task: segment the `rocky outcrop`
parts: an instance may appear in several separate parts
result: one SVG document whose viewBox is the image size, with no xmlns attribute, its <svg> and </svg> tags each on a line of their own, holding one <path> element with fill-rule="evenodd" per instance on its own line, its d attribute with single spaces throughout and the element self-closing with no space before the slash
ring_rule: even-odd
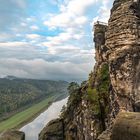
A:
<svg viewBox="0 0 140 140">
<path fill-rule="evenodd" d="M 48 124 L 41 132 L 39 135 L 39 140 L 63 140 L 64 138 L 63 123 L 64 122 L 60 119 L 55 119 L 57 120 L 53 120 L 50 122 Z"/>
<path fill-rule="evenodd" d="M 89 75 L 88 81 L 75 90 L 70 95 L 67 107 L 62 116 L 64 132 L 64 140 L 124 140 L 128 139 L 134 140 L 138 140 L 140 136 L 140 132 L 138 124 L 136 122 L 140 121 L 139 114 L 134 112 L 140 112 L 140 0 L 115 0 L 113 6 L 111 10 L 111 15 L 107 26 L 106 24 L 99 22 L 95 23 L 94 28 L 94 38 L 96 53 L 95 60 L 96 58 L 96 63 L 94 67 L 94 71 Z M 125 134 L 123 139 L 120 139 L 124 131 L 124 135 Z M 133 124 L 130 125 L 131 119 Z M 125 110 L 125 113 L 120 113 Z M 133 113 L 126 113 L 131 111 Z M 126 136 L 130 136 L 129 139 Z M 118 133 L 118 137 L 116 136 Z"/>
<path fill-rule="evenodd" d="M 140 113 L 128 112 L 121 112 L 117 117 L 116 121 L 115 119 L 115 124 L 113 128 L 111 139 L 112 140 L 140 140 Z"/>
<path fill-rule="evenodd" d="M 0 140 L 25 140 L 25 136 L 24 132 L 14 130 L 10 130 L 8 131 L 7 131 L 2 134 L 0 134 Z"/>
<path fill-rule="evenodd" d="M 139 79 L 140 57 L 140 5 L 140 1 L 138 0 L 115 0 L 113 7 L 111 11 L 111 16 L 109 20 L 108 27 L 106 34 L 106 42 L 105 44 L 108 49 L 107 53 L 106 53 L 110 71 L 110 76 L 112 88 L 112 90 L 110 94 L 111 104 L 111 118 L 115 118 L 115 117 L 118 113 L 119 112 L 123 110 L 130 111 L 139 111 L 140 106 L 139 105 L 140 99 L 139 101 L 140 95 L 139 89 L 140 85 Z"/>
<path fill-rule="evenodd" d="M 68 140 L 89 140 L 97 137 L 97 135 L 101 132 L 100 127 L 101 125 L 99 120 L 97 116 L 93 112 L 93 107 L 92 109 L 91 105 L 84 96 L 82 96 L 81 101 L 77 104 L 73 105 L 75 104 L 72 103 L 69 108 L 73 108 L 74 105 L 74 108 L 75 109 L 66 111 L 65 115 L 64 115 L 65 133 L 65 139 Z M 71 112 L 68 112 L 69 111 Z M 97 129 L 94 129 L 95 128 Z"/>
<path fill-rule="evenodd" d="M 106 61 L 106 57 L 105 55 L 107 50 L 107 46 L 106 48 L 105 43 L 106 39 L 105 41 L 105 35 L 107 31 L 108 26 L 107 25 L 106 23 L 102 23 L 98 22 L 94 24 L 94 31 L 93 29 L 94 33 L 94 38 L 96 53 L 95 57 L 96 61 L 96 65 L 99 65 L 105 61 Z"/>
</svg>

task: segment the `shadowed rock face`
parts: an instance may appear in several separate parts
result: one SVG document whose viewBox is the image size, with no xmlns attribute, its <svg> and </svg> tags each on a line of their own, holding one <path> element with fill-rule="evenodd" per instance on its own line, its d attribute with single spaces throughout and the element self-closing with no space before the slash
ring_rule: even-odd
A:
<svg viewBox="0 0 140 140">
<path fill-rule="evenodd" d="M 105 59 L 104 54 L 106 53 L 107 49 L 105 46 L 105 34 L 107 30 L 107 25 L 103 25 L 100 23 L 96 24 L 94 26 L 94 39 L 96 52 L 95 59 L 96 59 L 96 63 L 99 63 L 95 65 L 97 65 L 102 64 L 100 63 L 104 63 L 102 62 L 106 60 Z"/>
<path fill-rule="evenodd" d="M 134 91 L 136 96 L 135 99 L 136 97 L 136 101 L 134 107 L 134 108 L 136 112 L 140 112 L 140 61 L 139 64 L 136 70 L 136 74 L 134 86 Z"/>
<path fill-rule="evenodd" d="M 41 132 L 39 135 L 39 140 L 63 140 L 64 139 L 63 135 L 64 137 L 63 128 L 63 123 L 61 119 L 57 119 L 53 120 L 50 122 L 48 124 Z"/>
<path fill-rule="evenodd" d="M 139 100 L 140 96 L 140 93 L 138 89 L 140 84 L 138 80 L 136 80 L 140 78 L 138 73 L 139 69 L 140 57 L 140 1 L 138 0 L 115 0 L 112 10 L 111 16 L 109 20 L 108 29 L 106 35 L 106 45 L 108 49 L 107 56 L 108 56 L 108 60 L 110 67 L 110 73 L 111 83 L 113 88 L 114 94 L 112 98 L 112 106 L 114 105 L 113 111 L 118 106 L 119 106 L 118 113 L 120 109 L 123 110 L 134 111 L 135 105 L 135 103 Z M 115 102 L 117 102 L 116 106 Z"/>
<path fill-rule="evenodd" d="M 5 132 L 0 136 L 0 140 L 25 140 L 25 136 L 24 132 L 13 130 Z"/>
</svg>

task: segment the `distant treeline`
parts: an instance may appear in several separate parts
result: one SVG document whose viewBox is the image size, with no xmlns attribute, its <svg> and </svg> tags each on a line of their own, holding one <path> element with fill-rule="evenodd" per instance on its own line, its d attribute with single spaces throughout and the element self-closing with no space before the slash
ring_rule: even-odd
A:
<svg viewBox="0 0 140 140">
<path fill-rule="evenodd" d="M 9 114 L 12 112 L 14 112 L 23 107 L 31 105 L 36 102 L 38 102 L 43 99 L 51 96 L 60 94 L 61 95 L 66 94 L 67 90 L 68 83 L 64 81 L 59 81 L 43 80 L 39 80 L 23 79 L 19 79 L 17 78 L 13 79 L 1 78 L 0 81 L 0 119 Z"/>
</svg>

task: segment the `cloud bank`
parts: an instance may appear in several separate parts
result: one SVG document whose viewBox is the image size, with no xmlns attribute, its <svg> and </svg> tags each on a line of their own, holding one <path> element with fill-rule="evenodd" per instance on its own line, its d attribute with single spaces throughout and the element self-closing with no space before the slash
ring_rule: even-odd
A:
<svg viewBox="0 0 140 140">
<path fill-rule="evenodd" d="M 0 19 L 1 17 L 0 26 L 0 53 L 1 51 L 0 60 L 0 77 L 3 77 L 5 75 L 12 75 L 20 77 L 40 79 L 67 80 L 67 81 L 76 80 L 82 80 L 87 78 L 89 73 L 92 69 L 95 62 L 94 58 L 95 52 L 93 41 L 92 30 L 93 22 L 99 20 L 107 22 L 110 12 L 110 8 L 112 4 L 113 0 L 74 0 L 57 0 L 40 1 L 36 0 L 32 1 L 21 0 L 23 1 L 15 0 L 1 0 L 0 11 Z"/>
</svg>

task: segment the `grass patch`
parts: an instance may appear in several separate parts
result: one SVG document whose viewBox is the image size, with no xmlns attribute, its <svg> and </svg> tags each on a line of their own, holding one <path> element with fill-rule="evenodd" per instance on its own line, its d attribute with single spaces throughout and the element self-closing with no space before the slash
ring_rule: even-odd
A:
<svg viewBox="0 0 140 140">
<path fill-rule="evenodd" d="M 0 132 L 7 130 L 7 129 L 18 128 L 22 127 L 22 126 L 31 121 L 42 112 L 49 106 L 51 102 L 53 102 L 56 98 L 56 96 L 51 96 L 53 97 L 49 97 L 46 99 L 37 104 L 36 104 L 29 108 L 21 112 L 20 112 L 13 116 L 8 119 L 1 122 L 0 123 Z"/>
</svg>

